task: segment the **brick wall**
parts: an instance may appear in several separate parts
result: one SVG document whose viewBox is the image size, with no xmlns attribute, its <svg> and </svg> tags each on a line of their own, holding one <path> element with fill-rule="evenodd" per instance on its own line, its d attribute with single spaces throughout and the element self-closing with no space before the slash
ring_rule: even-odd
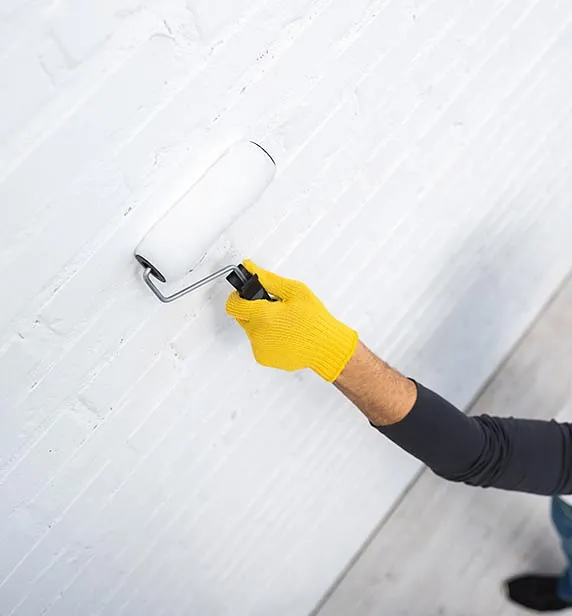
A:
<svg viewBox="0 0 572 616">
<path fill-rule="evenodd" d="M 290 276 L 303 277 L 338 315 L 359 329 L 363 339 L 386 359 L 466 406 L 572 267 L 571 149 L 571 5 L 562 1 L 332 0 L 249 1 L 245 0 L 5 0 L 0 6 L 0 255 L 3 289 L 0 305 L 0 615 L 303 615 L 310 612 L 415 475 L 418 465 L 381 438 L 335 391 L 309 374 L 283 375 L 255 366 L 243 334 L 223 313 L 228 286 L 222 283 L 164 307 L 142 285 L 132 251 L 141 237 L 222 147 L 240 134 L 257 139 L 276 157 L 280 173 L 261 201 L 213 247 L 202 270 L 247 255 Z"/>
</svg>

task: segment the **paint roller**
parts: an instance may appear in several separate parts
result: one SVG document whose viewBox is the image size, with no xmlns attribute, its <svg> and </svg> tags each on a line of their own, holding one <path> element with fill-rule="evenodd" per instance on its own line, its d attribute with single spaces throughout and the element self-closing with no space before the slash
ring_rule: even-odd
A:
<svg viewBox="0 0 572 616">
<path fill-rule="evenodd" d="M 161 302 L 169 303 L 224 276 L 243 298 L 248 300 L 271 299 L 255 274 L 251 274 L 243 265 L 228 265 L 174 293 L 165 295 L 158 284 L 176 281 L 192 271 L 206 251 L 231 224 L 249 207 L 258 200 L 273 179 L 276 169 L 275 162 L 264 148 L 252 141 L 243 141 L 234 145 L 212 165 L 197 183 L 190 188 L 152 228 L 136 248 L 135 257 L 143 268 L 143 280 Z"/>
</svg>

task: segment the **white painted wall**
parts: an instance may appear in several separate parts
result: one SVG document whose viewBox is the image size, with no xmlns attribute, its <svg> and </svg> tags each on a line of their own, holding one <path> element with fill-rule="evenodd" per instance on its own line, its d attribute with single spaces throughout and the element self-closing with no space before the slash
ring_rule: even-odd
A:
<svg viewBox="0 0 572 616">
<path fill-rule="evenodd" d="M 242 333 L 223 313 L 228 286 L 222 283 L 170 306 L 161 306 L 143 286 L 131 254 L 136 243 L 235 128 L 261 141 L 277 159 L 280 174 L 266 195 L 211 252 L 204 271 L 233 257 L 249 256 L 288 275 L 304 278 L 339 316 L 358 328 L 365 340 L 388 360 L 466 405 L 571 268 L 571 4 L 565 1 L 497 0 L 291 0 L 287 2 L 240 0 L 4 0 L 0 5 L 0 260 L 3 288 L 0 306 L 0 615 L 304 615 L 311 611 L 414 475 L 419 466 L 382 439 L 334 390 L 309 374 L 287 375 L 256 367 Z"/>
</svg>

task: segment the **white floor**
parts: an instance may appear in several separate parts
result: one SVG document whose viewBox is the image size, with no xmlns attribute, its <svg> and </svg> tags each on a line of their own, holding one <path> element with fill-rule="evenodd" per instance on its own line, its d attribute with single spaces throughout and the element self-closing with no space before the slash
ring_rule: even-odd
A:
<svg viewBox="0 0 572 616">
<path fill-rule="evenodd" d="M 419 616 L 473 616 L 514 615 L 525 613 L 508 603 L 502 591 L 502 580 L 523 571 L 558 572 L 563 562 L 548 516 L 549 501 L 545 498 L 477 489 L 447 483 L 425 471 L 318 611 L 320 616 L 412 615 Z M 572 419 L 572 282 L 568 282 L 476 402 L 471 412 L 518 416 Z"/>
</svg>

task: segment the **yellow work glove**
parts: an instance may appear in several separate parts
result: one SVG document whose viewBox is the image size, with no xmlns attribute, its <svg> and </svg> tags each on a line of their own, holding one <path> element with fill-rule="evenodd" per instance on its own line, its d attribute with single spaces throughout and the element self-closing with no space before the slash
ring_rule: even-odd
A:
<svg viewBox="0 0 572 616">
<path fill-rule="evenodd" d="M 327 381 L 332 382 L 336 380 L 356 350 L 358 336 L 356 332 L 333 317 L 321 302 L 305 284 L 278 276 L 259 267 L 247 259 L 243 264 L 249 272 L 256 274 L 267 291 L 279 301 L 256 300 L 252 301 L 242 299 L 236 291 L 231 294 L 226 307 L 228 314 L 236 319 L 248 335 L 255 358 L 261 365 L 291 371 L 310 368 Z"/>
</svg>

